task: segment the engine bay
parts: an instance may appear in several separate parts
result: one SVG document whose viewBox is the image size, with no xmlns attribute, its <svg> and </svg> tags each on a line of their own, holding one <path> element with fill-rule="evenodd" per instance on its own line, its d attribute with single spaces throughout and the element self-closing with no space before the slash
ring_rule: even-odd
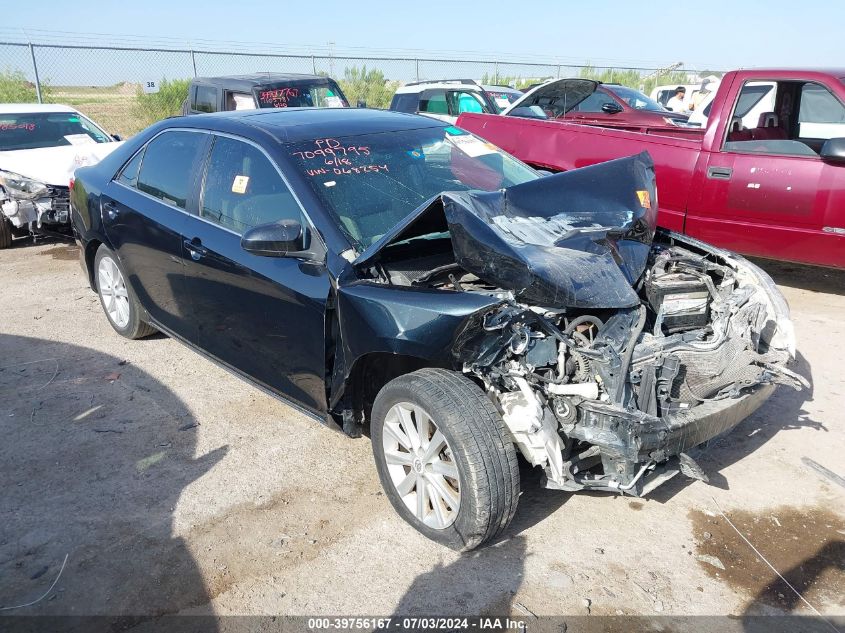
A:
<svg viewBox="0 0 845 633">
<path fill-rule="evenodd" d="M 644 272 L 633 285 L 640 304 L 622 308 L 571 309 L 528 304 L 517 300 L 513 291 L 495 286 L 455 263 L 446 240 L 433 240 L 426 257 L 404 257 L 419 249 L 399 247 L 375 272 L 382 282 L 400 286 L 486 294 L 502 301 L 496 309 L 487 312 L 457 337 L 454 353 L 464 372 L 481 384 L 498 408 L 518 448 L 531 465 L 543 467 L 547 486 L 566 490 L 599 489 L 645 495 L 644 481 L 664 471 L 670 459 L 675 470 L 703 477 L 688 452 L 700 442 L 718 434 L 731 418 L 723 412 L 762 386 L 783 383 L 799 388 L 806 382 L 784 366 L 793 354 L 787 307 L 776 290 L 771 293 L 763 272 L 740 258 L 725 259 L 667 232 L 660 232 L 650 250 Z M 699 424 L 698 432 L 678 434 L 672 430 L 689 423 Z"/>
</svg>

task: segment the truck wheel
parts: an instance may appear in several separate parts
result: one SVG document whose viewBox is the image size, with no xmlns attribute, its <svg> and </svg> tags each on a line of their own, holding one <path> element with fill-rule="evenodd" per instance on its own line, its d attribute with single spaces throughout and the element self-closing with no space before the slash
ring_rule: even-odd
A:
<svg viewBox="0 0 845 633">
<path fill-rule="evenodd" d="M 0 216 L 0 249 L 5 249 L 11 247 L 12 243 L 12 223 L 5 217 Z"/>
<path fill-rule="evenodd" d="M 102 305 L 110 324 L 121 335 L 130 339 L 139 339 L 153 334 L 156 330 L 150 325 L 140 319 L 141 307 L 130 286 L 126 284 L 125 277 L 116 255 L 104 245 L 100 245 L 95 257 L 95 274 L 97 290 Z"/>
<path fill-rule="evenodd" d="M 429 538 L 456 550 L 468 551 L 495 537 L 508 526 L 516 510 L 519 492 L 519 471 L 515 447 L 510 440 L 503 421 L 492 403 L 478 386 L 461 374 L 449 370 L 427 368 L 396 378 L 382 388 L 374 402 L 371 424 L 372 446 L 381 483 L 391 503 L 398 513 L 416 529 Z"/>
</svg>

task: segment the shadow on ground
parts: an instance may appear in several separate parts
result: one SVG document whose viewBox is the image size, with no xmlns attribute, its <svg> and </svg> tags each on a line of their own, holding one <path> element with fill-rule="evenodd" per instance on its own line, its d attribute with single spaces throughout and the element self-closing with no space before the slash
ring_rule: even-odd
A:
<svg viewBox="0 0 845 633">
<path fill-rule="evenodd" d="M 225 447 L 195 458 L 197 426 L 183 403 L 164 385 L 118 358 L 82 347 L 38 339 L 0 334 L 0 485 L 0 604 L 4 615 L 131 615 L 143 619 L 209 603 L 200 570 L 184 541 L 171 535 L 174 509 L 184 488 L 210 470 L 226 453 Z M 46 592 L 59 574 L 66 556 L 66 564 L 53 590 Z M 43 599 L 25 608 L 7 609 L 37 600 L 47 592 Z"/>
<path fill-rule="evenodd" d="M 789 262 L 785 262 L 756 258 L 748 258 L 769 274 L 778 285 L 803 289 L 815 292 L 841 295 L 845 295 L 845 270 L 805 265 Z"/>
</svg>

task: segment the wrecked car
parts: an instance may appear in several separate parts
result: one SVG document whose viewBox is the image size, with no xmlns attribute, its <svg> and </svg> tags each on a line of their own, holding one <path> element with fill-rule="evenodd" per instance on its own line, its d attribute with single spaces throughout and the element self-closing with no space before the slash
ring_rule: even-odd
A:
<svg viewBox="0 0 845 633">
<path fill-rule="evenodd" d="M 119 138 L 113 137 L 76 110 L 64 105 L 4 104 L 0 106 L 0 249 L 10 247 L 14 237 L 55 233 L 70 235 L 69 200 L 69 181 L 76 167 L 94 164 L 119 145 Z"/>
<path fill-rule="evenodd" d="M 379 477 L 395 510 L 425 536 L 456 549 L 471 549 L 497 536 L 513 518 L 519 493 L 518 454 L 543 472 L 547 488 L 643 495 L 679 471 L 703 479 L 692 450 L 736 425 L 763 404 L 779 383 L 799 388 L 804 380 L 786 367 L 795 350 L 787 303 L 766 274 L 740 257 L 656 227 L 657 197 L 653 166 L 646 154 L 547 177 L 469 133 L 427 117 L 372 110 L 292 109 L 166 120 L 147 129 L 97 165 L 77 170 L 71 206 L 82 266 L 114 330 L 127 338 L 141 338 L 159 329 L 309 414 L 356 437 L 368 427 Z"/>
</svg>

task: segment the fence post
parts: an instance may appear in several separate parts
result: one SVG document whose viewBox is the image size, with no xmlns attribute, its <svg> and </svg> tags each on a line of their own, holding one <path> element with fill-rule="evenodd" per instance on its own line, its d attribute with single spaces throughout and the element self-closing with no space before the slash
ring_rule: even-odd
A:
<svg viewBox="0 0 845 633">
<path fill-rule="evenodd" d="M 494 79 L 493 83 L 494 85 L 498 85 L 498 61 L 494 61 Z"/>
<path fill-rule="evenodd" d="M 194 77 L 197 77 L 197 72 L 194 49 L 193 51 L 192 47 L 190 50 L 190 54 Z"/>
<path fill-rule="evenodd" d="M 557 68 L 557 79 L 560 79 L 561 75 L 561 65 L 558 65 Z"/>
<path fill-rule="evenodd" d="M 316 68 L 316 64 L 315 57 L 312 53 L 311 60 L 312 58 L 312 74 L 316 75 L 317 73 Z"/>
<path fill-rule="evenodd" d="M 610 71 L 610 83 L 613 83 L 614 72 L 614 68 L 611 68 Z"/>
<path fill-rule="evenodd" d="M 37 67 L 33 44 L 30 42 L 28 43 L 29 49 L 31 56 L 32 64 L 34 72 L 35 84 L 37 99 L 39 104 L 43 103 L 42 96 L 40 80 Z"/>
<path fill-rule="evenodd" d="M 415 58 L 416 81 L 418 82 L 420 81 L 419 68 L 419 60 Z"/>
</svg>

